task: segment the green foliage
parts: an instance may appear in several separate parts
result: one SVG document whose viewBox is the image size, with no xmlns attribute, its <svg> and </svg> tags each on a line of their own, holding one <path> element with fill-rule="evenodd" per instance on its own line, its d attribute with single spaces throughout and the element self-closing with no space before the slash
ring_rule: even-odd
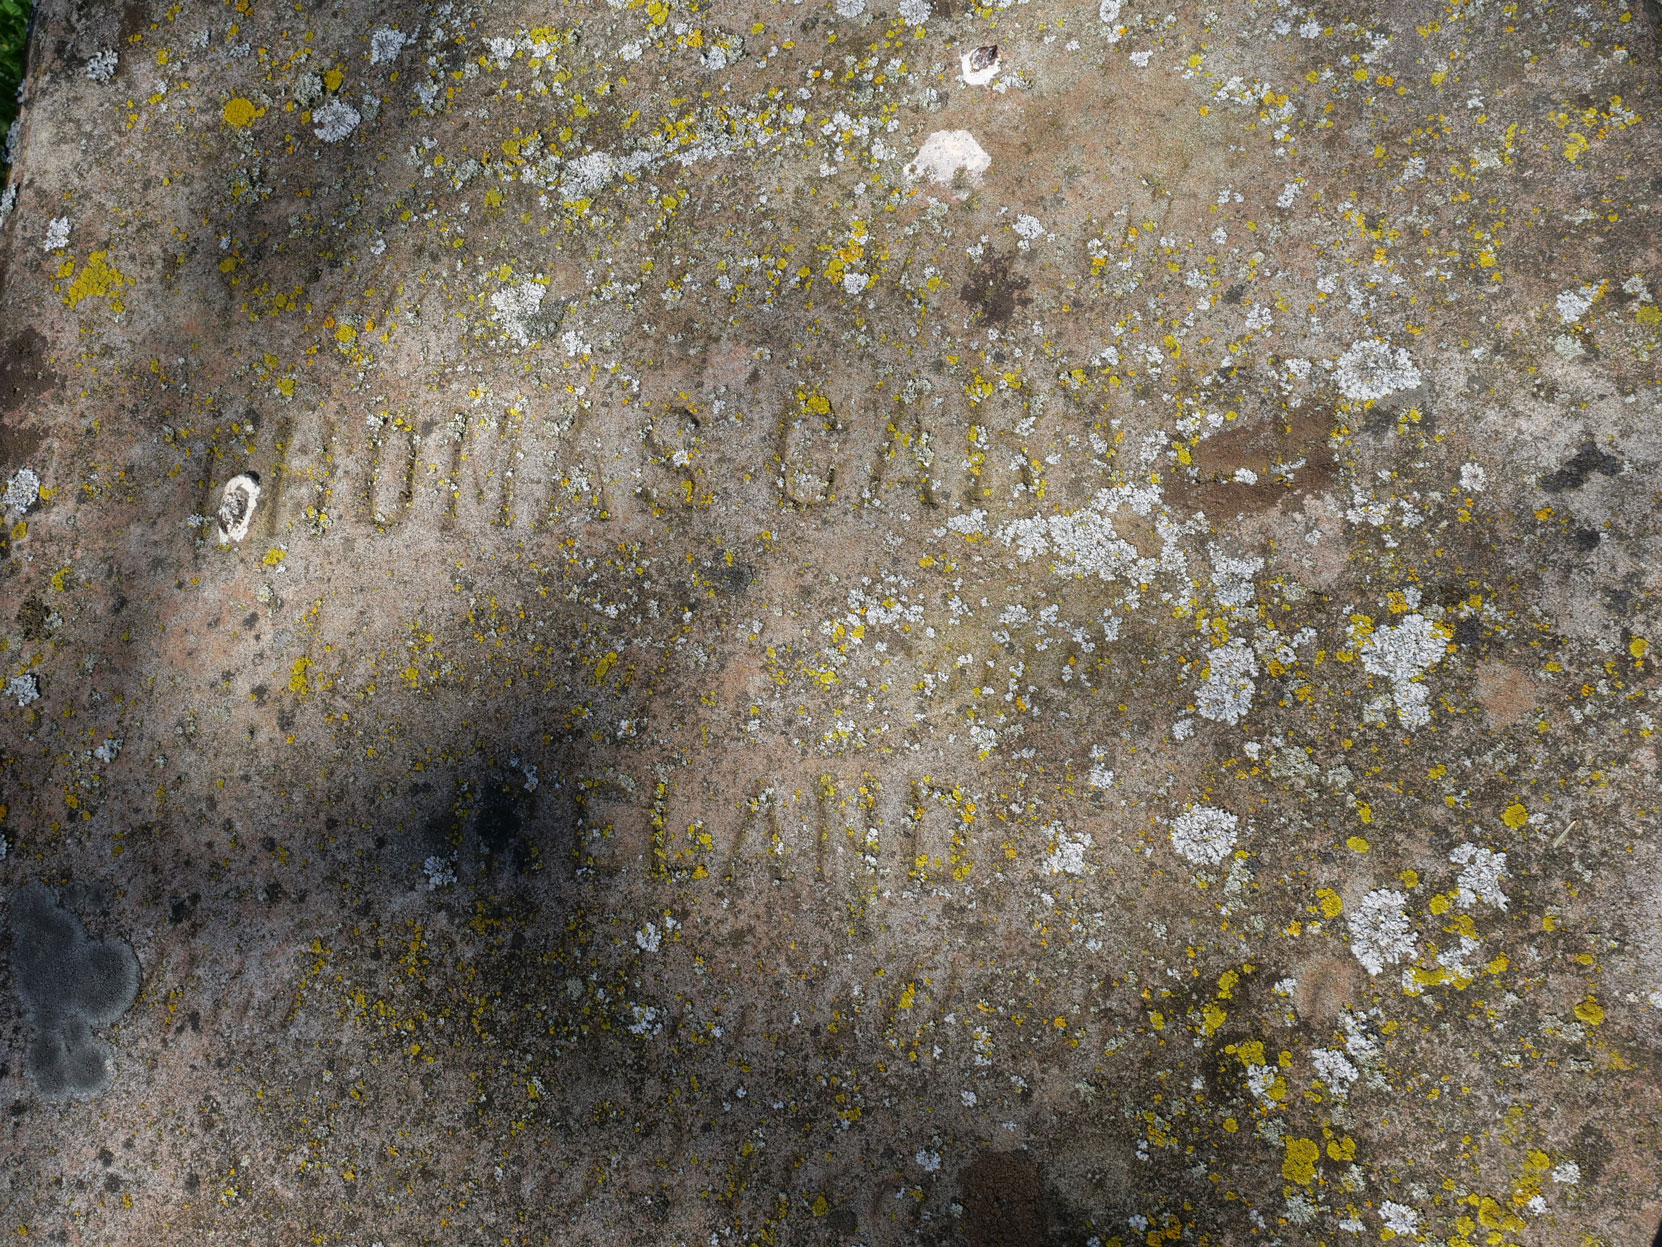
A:
<svg viewBox="0 0 1662 1247">
<path fill-rule="evenodd" d="M 0 0 L 0 144 L 2 144 L 17 112 L 16 92 L 23 73 L 29 15 L 33 0 Z"/>
</svg>

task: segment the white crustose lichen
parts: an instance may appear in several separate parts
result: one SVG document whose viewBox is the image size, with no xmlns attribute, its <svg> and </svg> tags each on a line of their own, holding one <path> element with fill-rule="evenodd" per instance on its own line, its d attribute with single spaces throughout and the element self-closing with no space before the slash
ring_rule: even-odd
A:
<svg viewBox="0 0 1662 1247">
<path fill-rule="evenodd" d="M 1412 958 L 1416 948 L 1416 937 L 1406 911 L 1407 897 L 1401 892 L 1389 889 L 1375 889 L 1367 894 L 1349 919 L 1352 952 L 1371 975 L 1378 975 L 1386 964 L 1396 964 L 1405 958 Z"/>
<path fill-rule="evenodd" d="M 1234 813 L 1215 807 L 1203 805 L 1187 809 L 1171 820 L 1170 839 L 1175 852 L 1192 864 L 1215 866 L 1222 862 L 1234 848 L 1238 837 L 1239 819 Z"/>
</svg>

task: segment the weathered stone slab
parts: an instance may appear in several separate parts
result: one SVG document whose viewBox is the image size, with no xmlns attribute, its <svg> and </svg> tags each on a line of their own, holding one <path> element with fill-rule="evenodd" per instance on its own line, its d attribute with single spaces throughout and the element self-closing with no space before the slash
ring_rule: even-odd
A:
<svg viewBox="0 0 1662 1247">
<path fill-rule="evenodd" d="M 824 4 L 45 4 L 39 13 L 0 245 L 0 471 L 5 489 L 0 797 L 7 901 L 45 883 L 96 940 L 130 943 L 142 971 L 136 1002 L 77 1051 L 112 1054 L 79 1100 L 31 1079 L 27 1001 L 5 992 L 6 1224 L 48 1242 L 1061 1243 L 1645 1243 L 1657 1228 L 1662 867 L 1657 838 L 1658 343 L 1656 15 L 1632 3 L 1214 7 L 856 0 Z"/>
</svg>

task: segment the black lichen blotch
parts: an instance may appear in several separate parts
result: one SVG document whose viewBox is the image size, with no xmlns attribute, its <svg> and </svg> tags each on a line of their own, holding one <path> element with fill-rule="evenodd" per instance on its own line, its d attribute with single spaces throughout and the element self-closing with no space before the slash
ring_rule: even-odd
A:
<svg viewBox="0 0 1662 1247">
<path fill-rule="evenodd" d="M 111 1077 L 108 1045 L 93 1035 L 93 1030 L 113 1023 L 128 1009 L 136 996 L 141 972 L 136 956 L 128 945 L 115 939 L 91 939 L 77 915 L 62 906 L 49 888 L 36 883 L 17 891 L 12 904 L 12 960 L 14 988 L 29 1017 L 34 1031 L 27 1067 L 39 1093 L 50 1097 L 94 1095 L 106 1087 Z"/>
</svg>

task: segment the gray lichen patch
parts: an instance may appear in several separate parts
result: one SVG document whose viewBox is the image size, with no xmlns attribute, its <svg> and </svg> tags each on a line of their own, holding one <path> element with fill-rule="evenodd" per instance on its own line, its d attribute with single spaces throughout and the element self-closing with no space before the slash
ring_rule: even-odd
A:
<svg viewBox="0 0 1662 1247">
<path fill-rule="evenodd" d="M 49 888 L 34 883 L 18 891 L 12 902 L 12 963 L 14 988 L 34 1027 L 27 1061 L 29 1073 L 40 1093 L 49 1096 L 90 1096 L 104 1089 L 111 1079 L 109 1046 L 91 1032 L 115 1022 L 133 1003 L 141 974 L 136 955 L 126 943 L 111 939 L 95 940 L 89 936 L 79 918 L 61 904 Z"/>
</svg>

